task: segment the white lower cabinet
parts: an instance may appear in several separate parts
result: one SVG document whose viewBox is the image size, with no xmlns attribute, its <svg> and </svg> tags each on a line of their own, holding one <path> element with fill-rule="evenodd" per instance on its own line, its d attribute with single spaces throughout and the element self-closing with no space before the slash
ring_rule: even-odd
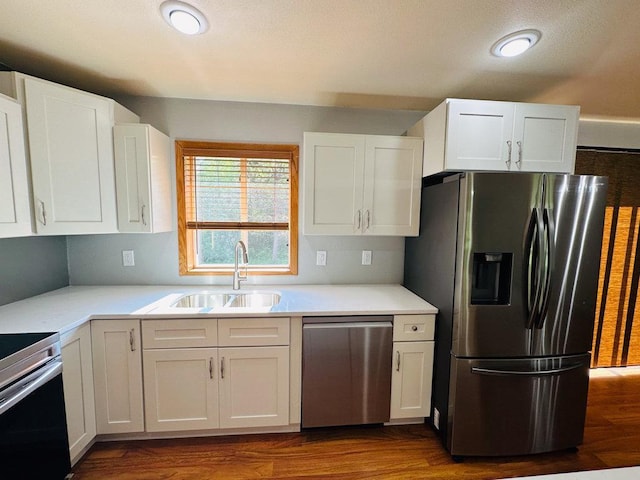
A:
<svg viewBox="0 0 640 480">
<path fill-rule="evenodd" d="M 394 368 L 392 372 L 392 380 L 391 419 L 405 418 L 428 417 L 429 413 L 431 392 L 431 376 L 434 348 L 433 342 L 395 342 L 393 346 L 394 356 Z"/>
<path fill-rule="evenodd" d="M 63 375 L 64 393 L 70 456 L 72 464 L 76 463 L 92 444 L 96 434 L 96 424 L 95 407 L 90 324 L 88 323 L 78 328 L 66 333 L 61 336 L 61 353 L 63 364 Z"/>
<path fill-rule="evenodd" d="M 144 421 L 142 375 L 142 361 L 140 351 L 140 320 L 95 320 L 91 322 L 92 347 L 94 375 L 97 434 L 144 432 Z"/>
<path fill-rule="evenodd" d="M 390 420 L 427 417 L 430 415 L 434 345 L 435 315 L 395 315 L 394 320 L 394 330 L 392 384 Z"/>
<path fill-rule="evenodd" d="M 185 431 L 224 428 L 249 428 L 283 426 L 289 425 L 289 318 L 269 318 L 227 319 L 143 320 L 145 417 L 147 432 Z M 217 324 L 217 335 L 213 333 Z"/>
<path fill-rule="evenodd" d="M 145 416 L 147 432 L 155 432 L 218 428 L 218 401 L 217 348 L 186 348 L 184 349 L 163 349 L 147 350 L 143 351 L 144 372 Z"/>
<path fill-rule="evenodd" d="M 289 347 L 282 346 L 278 347 L 254 347 L 220 348 L 220 428 L 281 426 L 289 424 Z"/>
</svg>

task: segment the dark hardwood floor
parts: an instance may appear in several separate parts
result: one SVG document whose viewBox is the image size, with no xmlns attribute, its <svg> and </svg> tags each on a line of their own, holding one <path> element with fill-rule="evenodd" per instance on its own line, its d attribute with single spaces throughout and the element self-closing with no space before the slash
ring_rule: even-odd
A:
<svg viewBox="0 0 640 480">
<path fill-rule="evenodd" d="M 307 479 L 321 478 L 347 480 L 356 479 L 435 479 L 480 480 L 640 465 L 640 369 L 628 369 L 622 373 L 591 377 L 584 444 L 576 451 L 514 457 L 468 458 L 462 463 L 454 463 L 431 429 L 425 425 L 323 429 L 291 434 L 276 434 L 165 440 L 155 440 L 97 443 L 74 468 L 74 480 L 109 479 L 125 480 L 140 479 Z"/>
</svg>

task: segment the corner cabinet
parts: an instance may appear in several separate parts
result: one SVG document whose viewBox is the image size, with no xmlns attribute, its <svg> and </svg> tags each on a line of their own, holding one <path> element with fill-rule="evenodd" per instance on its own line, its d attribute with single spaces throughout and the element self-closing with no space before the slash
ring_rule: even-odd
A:
<svg viewBox="0 0 640 480">
<path fill-rule="evenodd" d="M 142 321 L 146 427 L 148 432 L 185 431 L 191 430 L 272 427 L 289 425 L 289 366 L 290 318 L 226 318 L 222 319 L 167 319 Z"/>
<path fill-rule="evenodd" d="M 112 130 L 116 121 L 139 121 L 138 117 L 110 99 L 15 72 L 0 72 L 0 90 L 18 100 L 25 108 L 28 152 L 31 169 L 36 233 L 54 235 L 102 233 L 117 233 L 117 218 Z"/>
<path fill-rule="evenodd" d="M 32 234 L 32 229 L 28 172 L 27 167 L 27 159 L 25 149 L 23 119 L 21 105 L 12 99 L 0 94 L 0 238 L 24 236 Z"/>
<path fill-rule="evenodd" d="M 361 235 L 418 236 L 423 143 L 422 138 L 305 132 L 304 137 L 303 182 L 303 233 L 307 235 Z"/>
<path fill-rule="evenodd" d="M 416 419 L 422 420 L 430 415 L 434 345 L 435 315 L 395 315 L 394 319 L 393 340 L 393 361 L 390 416 L 391 421 L 397 420 Z"/>
<path fill-rule="evenodd" d="M 61 336 L 61 353 L 63 364 L 63 377 L 65 406 L 71 463 L 75 464 L 92 445 L 96 434 L 96 424 L 93 369 L 92 362 L 92 353 L 90 324 L 87 323 L 78 328 L 66 333 Z"/>
<path fill-rule="evenodd" d="M 144 124 L 119 124 L 114 126 L 114 144 L 118 221 L 119 232 L 134 233 L 152 233 L 172 231 L 172 220 L 170 162 L 170 145 L 168 137 L 150 125 Z"/>
<path fill-rule="evenodd" d="M 140 320 L 92 320 L 91 325 L 92 349 L 94 376 L 97 434 L 123 433 L 135 433 L 144 431 L 144 421 L 142 375 L 142 364 L 140 342 Z"/>
<path fill-rule="evenodd" d="M 425 147 L 424 152 L 423 177 L 449 171 L 496 171 L 573 173 L 576 153 L 579 106 L 571 106 L 457 99 L 447 99 L 408 131 L 409 135 L 424 136 Z"/>
</svg>

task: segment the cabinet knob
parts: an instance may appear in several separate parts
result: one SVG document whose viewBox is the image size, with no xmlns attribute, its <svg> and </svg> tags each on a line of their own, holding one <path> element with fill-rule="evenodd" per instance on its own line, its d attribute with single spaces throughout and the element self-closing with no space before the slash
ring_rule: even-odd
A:
<svg viewBox="0 0 640 480">
<path fill-rule="evenodd" d="M 419 328 L 415 325 L 414 324 L 411 328 L 412 331 L 416 332 L 418 329 Z"/>
</svg>

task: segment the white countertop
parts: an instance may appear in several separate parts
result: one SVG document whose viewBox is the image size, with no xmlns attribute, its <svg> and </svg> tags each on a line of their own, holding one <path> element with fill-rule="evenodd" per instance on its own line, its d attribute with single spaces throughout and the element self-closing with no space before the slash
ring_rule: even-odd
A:
<svg viewBox="0 0 640 480">
<path fill-rule="evenodd" d="M 287 285 L 244 288 L 241 292 L 259 290 L 278 291 L 282 297 L 278 305 L 271 308 L 217 310 L 205 313 L 199 309 L 172 309 L 167 307 L 183 294 L 203 291 L 220 292 L 229 292 L 230 288 L 201 286 L 70 286 L 0 307 L 0 333 L 41 332 L 56 332 L 63 333 L 93 318 L 190 318 L 207 316 L 211 317 L 292 316 L 406 314 L 437 313 L 436 308 L 400 285 Z"/>
</svg>

